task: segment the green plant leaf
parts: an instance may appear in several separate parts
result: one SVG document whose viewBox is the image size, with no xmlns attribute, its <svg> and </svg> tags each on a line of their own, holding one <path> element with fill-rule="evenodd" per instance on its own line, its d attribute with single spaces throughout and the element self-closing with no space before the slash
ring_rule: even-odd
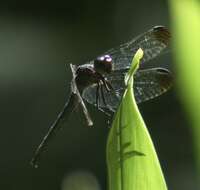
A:
<svg viewBox="0 0 200 190">
<path fill-rule="evenodd" d="M 108 178 L 108 182 L 109 190 L 165 190 L 167 189 L 166 185 L 160 166 L 154 147 L 147 129 L 138 109 L 134 96 L 133 88 L 133 75 L 136 71 L 139 65 L 140 60 L 142 57 L 143 53 L 140 48 L 136 53 L 133 59 L 131 68 L 126 77 L 125 81 L 128 85 L 123 97 L 120 105 L 113 121 L 111 130 L 110 130 L 107 143 L 107 156 Z"/>
<path fill-rule="evenodd" d="M 199 143 L 200 135 L 200 0 L 170 0 L 170 5 L 172 25 L 173 41 L 174 56 L 176 63 L 176 75 L 179 92 L 182 101 L 188 116 L 191 120 L 191 130 L 193 134 L 194 146 L 195 147 L 194 151 L 196 159 L 198 165 L 199 173 L 200 175 L 200 141 Z"/>
</svg>

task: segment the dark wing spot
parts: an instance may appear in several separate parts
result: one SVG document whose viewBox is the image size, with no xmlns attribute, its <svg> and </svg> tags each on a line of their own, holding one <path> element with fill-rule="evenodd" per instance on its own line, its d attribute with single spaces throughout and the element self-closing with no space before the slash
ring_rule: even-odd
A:
<svg viewBox="0 0 200 190">
<path fill-rule="evenodd" d="M 169 89 L 172 85 L 173 81 L 173 77 L 171 72 L 168 70 L 163 68 L 159 68 L 156 70 L 158 74 L 156 75 L 157 79 L 162 87 L 165 89 Z"/>
<path fill-rule="evenodd" d="M 153 29 L 156 40 L 157 39 L 162 42 L 166 45 L 168 45 L 170 40 L 170 38 L 171 36 L 169 31 L 166 27 L 162 26 L 155 26 Z"/>
</svg>

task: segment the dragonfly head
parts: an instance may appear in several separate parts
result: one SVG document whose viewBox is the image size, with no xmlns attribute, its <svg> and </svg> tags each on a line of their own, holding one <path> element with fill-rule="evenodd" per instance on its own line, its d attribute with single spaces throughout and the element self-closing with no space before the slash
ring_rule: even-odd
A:
<svg viewBox="0 0 200 190">
<path fill-rule="evenodd" d="M 111 56 L 107 55 L 102 55 L 104 56 L 97 57 L 94 61 L 94 69 L 98 72 L 102 74 L 108 74 L 112 72 L 113 68 L 113 64 Z"/>
</svg>

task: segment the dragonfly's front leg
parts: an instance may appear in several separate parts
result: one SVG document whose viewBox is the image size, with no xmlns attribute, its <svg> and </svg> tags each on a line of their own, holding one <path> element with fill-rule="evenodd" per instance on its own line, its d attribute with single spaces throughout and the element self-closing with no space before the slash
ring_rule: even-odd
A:
<svg viewBox="0 0 200 190">
<path fill-rule="evenodd" d="M 113 93 L 116 98 L 120 100 L 121 98 L 118 92 L 117 92 L 109 81 L 105 79 L 106 86 L 108 87 L 109 91 L 109 92 Z M 107 88 L 106 87 L 106 89 L 107 89 Z"/>
<path fill-rule="evenodd" d="M 105 88 L 107 92 L 110 92 L 112 89 L 114 92 L 114 89 L 110 83 L 105 79 L 107 78 L 104 78 L 100 80 L 102 81 Z"/>
<path fill-rule="evenodd" d="M 107 104 L 104 91 L 103 88 L 104 87 L 105 88 L 107 92 L 114 92 L 115 94 L 114 89 L 111 85 L 112 84 L 108 84 L 108 83 L 105 79 L 105 78 L 101 81 L 103 82 L 103 86 L 101 83 L 100 88 L 100 89 L 102 100 L 106 108 L 107 109 L 111 112 L 115 112 L 115 111 L 112 107 Z"/>
<path fill-rule="evenodd" d="M 103 93 L 103 87 L 101 82 L 100 80 L 97 84 L 96 93 L 96 105 L 97 109 L 101 111 L 106 114 L 106 115 L 110 117 L 112 115 L 106 111 L 99 106 L 100 96 L 99 96 L 101 92 L 101 94 L 103 102 L 108 110 L 111 111 L 108 107 L 106 103 L 104 94 Z"/>
<path fill-rule="evenodd" d="M 104 93 L 103 89 L 103 85 L 100 85 L 100 90 L 102 99 L 105 106 L 107 107 L 107 105 Z"/>
<path fill-rule="evenodd" d="M 98 110 L 99 108 L 99 90 L 100 86 L 99 82 L 97 82 L 96 95 L 96 104 Z"/>
</svg>

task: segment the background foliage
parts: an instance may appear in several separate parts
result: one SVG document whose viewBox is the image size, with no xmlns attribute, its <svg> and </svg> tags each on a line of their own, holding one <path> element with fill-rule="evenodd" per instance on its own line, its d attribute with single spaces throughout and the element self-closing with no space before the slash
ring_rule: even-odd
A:
<svg viewBox="0 0 200 190">
<path fill-rule="evenodd" d="M 177 82 L 179 89 L 181 99 L 184 105 L 185 109 L 188 114 L 188 118 L 190 118 L 191 122 L 189 127 L 192 132 L 193 136 L 194 148 L 194 153 L 196 162 L 200 173 L 200 144 L 199 140 L 200 134 L 200 119 L 199 115 L 200 111 L 200 90 L 199 86 L 200 82 L 200 77 L 199 73 L 200 69 L 200 56 L 199 52 L 200 48 L 200 2 L 196 0 L 186 1 L 188 0 L 181 1 L 170 1 L 172 23 L 174 36 L 173 42 L 174 52 L 174 57 L 177 64 L 176 66 L 177 70 Z"/>
</svg>

